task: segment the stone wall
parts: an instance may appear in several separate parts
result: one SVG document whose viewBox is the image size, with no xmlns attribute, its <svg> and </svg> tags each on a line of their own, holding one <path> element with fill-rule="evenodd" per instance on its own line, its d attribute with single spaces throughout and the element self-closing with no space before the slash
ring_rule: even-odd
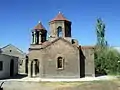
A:
<svg viewBox="0 0 120 90">
<path fill-rule="evenodd" d="M 86 46 L 82 46 L 81 49 L 83 53 L 85 61 L 85 76 L 95 76 L 95 72 L 94 61 L 94 47 Z"/>
<path fill-rule="evenodd" d="M 49 46 L 44 49 L 43 50 L 43 54 L 42 58 L 43 58 L 42 62 L 43 66 L 43 73 L 42 77 L 45 78 L 80 78 L 80 65 L 79 50 L 77 47 L 71 46 L 73 45 L 67 42 L 61 40 L 61 39 L 59 40 L 54 43 L 51 43 L 53 44 Z M 60 71 L 57 67 L 57 58 L 59 57 L 63 57 L 64 59 L 64 65 L 63 69 L 60 69 Z"/>
<path fill-rule="evenodd" d="M 5 54 L 10 56 L 14 56 L 19 58 L 18 63 L 18 68 L 19 66 L 18 72 L 21 73 L 25 73 L 25 66 L 26 58 L 26 54 L 19 50 L 19 49 L 12 45 L 9 45 L 3 48 L 2 49 L 2 54 Z"/>
<path fill-rule="evenodd" d="M 13 58 L 14 62 L 14 74 L 15 76 L 18 72 L 18 58 L 16 57 L 6 55 L 0 54 L 0 61 L 4 62 L 3 63 L 3 69 L 4 70 L 0 71 L 0 78 L 6 78 L 10 77 L 10 63 Z"/>
<path fill-rule="evenodd" d="M 32 61 L 35 59 L 39 60 L 40 65 L 39 68 L 39 72 L 40 70 L 39 76 L 42 78 L 78 78 L 88 76 L 93 76 L 95 75 L 94 58 L 94 48 L 92 47 L 87 46 L 83 46 L 78 49 L 76 45 L 73 45 L 68 41 L 64 39 L 61 38 L 56 41 L 53 42 L 49 45 L 43 48 L 31 48 L 31 49 L 29 53 L 29 60 Z M 64 68 L 62 69 L 58 69 L 57 66 L 57 58 L 59 57 L 63 57 L 64 59 Z"/>
<path fill-rule="evenodd" d="M 40 77 L 43 78 L 80 78 L 80 64 L 79 49 L 75 46 L 71 44 L 71 43 L 67 41 L 62 39 L 58 39 L 58 40 L 54 42 L 50 45 L 49 45 L 46 47 L 42 49 L 30 50 L 29 55 L 29 60 L 31 61 L 35 59 L 38 59 L 40 64 L 39 68 L 40 73 Z M 64 59 L 63 69 L 58 69 L 57 66 L 57 58 L 59 57 L 63 57 Z"/>
</svg>

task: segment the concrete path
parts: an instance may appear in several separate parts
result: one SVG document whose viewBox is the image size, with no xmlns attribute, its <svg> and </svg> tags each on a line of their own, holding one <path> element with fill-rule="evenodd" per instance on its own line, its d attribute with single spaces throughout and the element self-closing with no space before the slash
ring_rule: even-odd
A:
<svg viewBox="0 0 120 90">
<path fill-rule="evenodd" d="M 8 79 L 0 80 L 0 82 L 5 81 L 27 81 L 34 82 L 47 81 L 54 82 L 63 81 L 61 82 L 65 81 L 69 82 L 76 81 L 90 81 L 103 80 L 110 80 L 117 79 L 117 76 L 101 76 L 97 77 L 88 77 L 75 79 L 51 79 L 41 78 L 43 79 L 39 78 L 31 78 L 27 77 L 20 79 Z"/>
</svg>

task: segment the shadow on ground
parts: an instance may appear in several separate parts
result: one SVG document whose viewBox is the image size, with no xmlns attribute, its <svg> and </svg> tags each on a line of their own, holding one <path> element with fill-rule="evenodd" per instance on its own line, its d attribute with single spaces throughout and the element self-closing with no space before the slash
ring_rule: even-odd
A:
<svg viewBox="0 0 120 90">
<path fill-rule="evenodd" d="M 95 73 L 95 77 L 104 76 L 108 74 L 106 72 L 100 73 L 99 74 L 96 70 Z"/>
<path fill-rule="evenodd" d="M 25 74 L 18 74 L 16 75 L 8 78 L 4 78 L 0 79 L 0 80 L 11 79 L 21 79 L 27 77 L 27 75 Z"/>
</svg>

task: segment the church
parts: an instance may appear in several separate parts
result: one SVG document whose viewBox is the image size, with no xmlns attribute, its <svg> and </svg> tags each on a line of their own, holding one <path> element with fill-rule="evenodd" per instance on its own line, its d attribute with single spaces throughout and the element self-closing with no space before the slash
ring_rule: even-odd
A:
<svg viewBox="0 0 120 90">
<path fill-rule="evenodd" d="M 77 40 L 72 38 L 72 32 L 71 34 L 72 27 L 71 29 L 72 22 L 66 18 L 63 14 L 59 12 L 57 16 L 49 22 L 49 26 L 50 30 L 48 40 L 47 37 L 47 33 L 48 33 L 46 29 L 42 24 L 40 21 L 32 30 L 31 33 L 32 36 L 31 41 L 32 41 L 29 48 L 28 59 L 29 57 L 28 70 L 28 76 L 31 77 L 36 78 L 34 77 L 45 78 L 69 78 L 79 78 L 91 76 L 93 77 L 95 76 L 94 57 L 94 46 L 85 46 L 79 45 L 78 41 Z M 84 36 L 83 38 L 85 38 Z"/>
</svg>

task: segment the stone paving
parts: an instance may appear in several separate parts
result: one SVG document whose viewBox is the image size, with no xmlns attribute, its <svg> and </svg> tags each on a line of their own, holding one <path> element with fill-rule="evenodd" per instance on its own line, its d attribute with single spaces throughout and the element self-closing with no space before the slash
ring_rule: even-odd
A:
<svg viewBox="0 0 120 90">
<path fill-rule="evenodd" d="M 51 79 L 41 78 L 43 79 L 39 78 L 32 78 L 26 77 L 19 79 L 8 79 L 0 80 L 1 81 L 27 81 L 34 82 L 47 81 L 53 82 L 62 81 L 70 81 L 68 82 L 73 81 L 89 81 L 102 80 L 108 80 L 115 79 L 118 77 L 116 76 L 100 76 L 98 77 L 88 77 L 75 79 Z"/>
<path fill-rule="evenodd" d="M 33 82 L 25 82 L 11 81 L 7 81 L 3 84 L 2 88 L 3 86 L 3 90 L 54 90 L 55 87 L 45 86 L 39 83 Z"/>
<path fill-rule="evenodd" d="M 53 86 L 49 85 L 46 85 L 43 83 L 48 81 L 51 82 L 56 82 L 54 84 L 57 82 L 62 81 L 63 82 L 64 81 L 71 82 L 71 83 L 76 81 L 80 81 L 81 84 L 81 81 L 87 81 L 102 80 L 112 80 L 117 78 L 118 77 L 108 76 L 102 76 L 100 77 L 89 77 L 77 79 L 45 79 L 35 78 L 31 78 L 25 77 L 21 79 L 8 79 L 0 80 L 0 82 L 1 84 L 4 80 L 4 82 L 3 86 L 4 90 L 59 90 L 55 88 L 57 88 L 57 85 L 51 85 Z"/>
</svg>

